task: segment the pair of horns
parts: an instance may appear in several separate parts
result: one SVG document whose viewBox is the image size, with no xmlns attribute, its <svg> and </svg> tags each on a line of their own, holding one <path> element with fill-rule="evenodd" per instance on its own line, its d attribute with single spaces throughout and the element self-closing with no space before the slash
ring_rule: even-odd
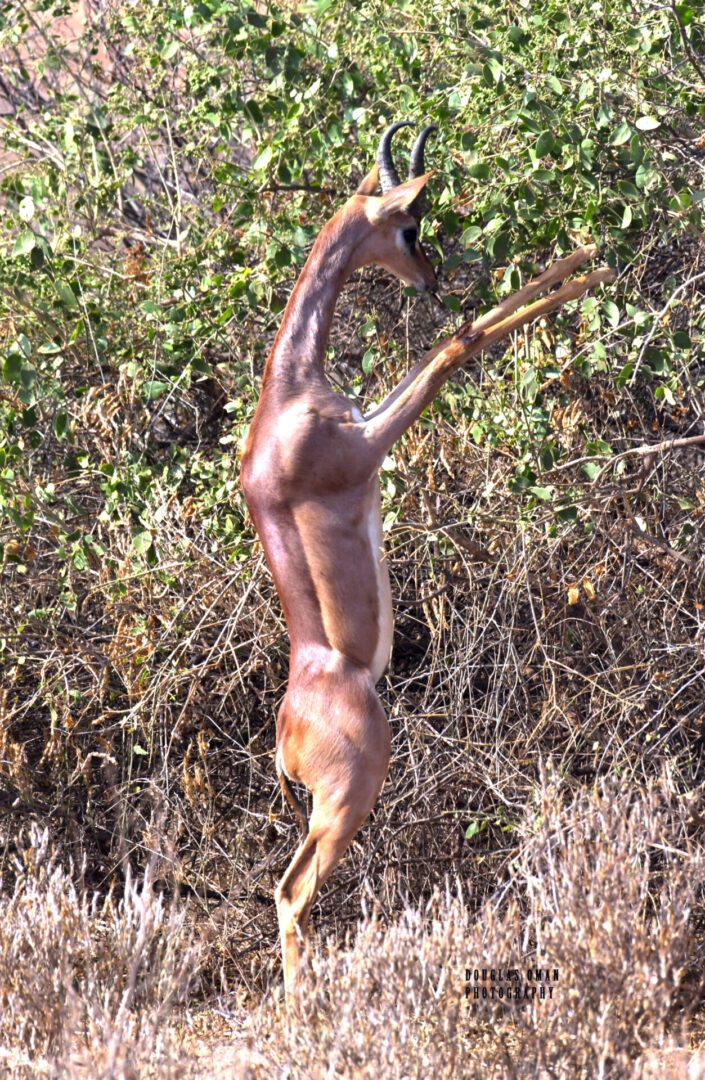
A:
<svg viewBox="0 0 705 1080">
<path fill-rule="evenodd" d="M 399 121 L 389 126 L 383 134 L 380 140 L 378 150 L 378 163 L 380 183 L 384 194 L 401 183 L 400 178 L 395 166 L 391 151 L 391 141 L 396 131 L 404 126 L 415 126 L 409 121 Z M 437 126 L 432 124 L 422 129 L 413 146 L 410 157 L 408 179 L 416 179 L 425 173 L 424 157 L 425 144 L 430 134 L 437 130 Z M 408 209 L 413 216 L 420 217 L 423 211 L 422 197 L 420 193 Z"/>
<path fill-rule="evenodd" d="M 391 141 L 396 131 L 405 126 L 415 126 L 409 121 L 399 121 L 389 126 L 381 137 L 378 150 L 378 161 L 380 181 L 383 193 L 400 184 L 401 182 L 391 154 Z M 424 161 L 424 153 L 426 141 L 432 132 L 437 130 L 437 126 L 432 124 L 424 128 L 417 138 L 411 152 L 410 158 L 408 179 L 415 179 L 424 174 L 425 170 Z"/>
</svg>

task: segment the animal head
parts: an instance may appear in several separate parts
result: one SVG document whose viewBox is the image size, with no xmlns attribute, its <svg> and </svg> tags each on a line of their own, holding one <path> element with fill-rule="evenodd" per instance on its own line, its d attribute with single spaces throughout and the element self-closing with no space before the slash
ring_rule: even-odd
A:
<svg viewBox="0 0 705 1080">
<path fill-rule="evenodd" d="M 382 266 L 407 283 L 422 291 L 433 289 L 436 283 L 435 272 L 419 241 L 419 226 L 425 208 L 422 192 L 431 174 L 424 172 L 424 151 L 427 138 L 436 127 L 430 124 L 421 131 L 411 151 L 408 177 L 403 183 L 399 177 L 391 153 L 391 139 L 399 128 L 412 125 L 407 121 L 400 121 L 387 128 L 380 140 L 377 162 L 364 178 L 344 209 L 356 215 L 362 214 L 369 227 L 361 230 L 356 260 L 358 266 L 374 263 Z M 375 194 L 379 184 L 382 195 Z"/>
</svg>

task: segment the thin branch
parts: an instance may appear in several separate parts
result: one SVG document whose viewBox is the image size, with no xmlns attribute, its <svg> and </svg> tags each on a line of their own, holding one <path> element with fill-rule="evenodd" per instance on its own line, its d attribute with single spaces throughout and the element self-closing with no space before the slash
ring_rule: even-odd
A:
<svg viewBox="0 0 705 1080">
<path fill-rule="evenodd" d="M 646 338 L 642 344 L 630 381 L 630 386 L 634 384 L 646 350 L 655 334 L 659 321 L 665 316 L 676 297 L 690 285 L 704 278 L 705 278 L 705 271 L 693 276 L 674 289 L 663 308 L 653 316 L 653 324 Z"/>
<path fill-rule="evenodd" d="M 610 457 L 603 467 L 592 481 L 593 485 L 597 484 L 607 469 L 617 461 L 631 455 L 637 454 L 645 457 L 644 465 L 646 466 L 649 458 L 661 453 L 666 453 L 671 450 L 705 443 L 705 433 L 697 436 L 668 440 L 655 444 L 648 444 L 628 449 Z M 556 466 L 556 470 L 602 458 L 603 455 L 588 456 L 563 465 Z"/>
<path fill-rule="evenodd" d="M 705 86 L 705 70 L 701 67 L 699 62 L 695 57 L 685 32 L 685 28 L 678 13 L 675 0 L 671 0 L 670 8 L 677 24 L 684 50 L 690 61 L 693 67 L 697 72 Z"/>
</svg>

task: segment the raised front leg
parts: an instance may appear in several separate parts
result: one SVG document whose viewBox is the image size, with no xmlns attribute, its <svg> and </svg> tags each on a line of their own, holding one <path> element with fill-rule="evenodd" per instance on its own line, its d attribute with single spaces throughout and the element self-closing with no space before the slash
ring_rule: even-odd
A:
<svg viewBox="0 0 705 1080">
<path fill-rule="evenodd" d="M 531 301 L 548 288 L 565 278 L 584 262 L 596 255 L 598 249 L 593 245 L 581 247 L 562 259 L 558 260 L 540 275 L 474 322 L 469 321 L 451 338 L 440 343 L 427 352 L 421 360 L 415 364 L 401 381 L 383 401 L 366 415 L 366 420 L 372 420 L 386 412 L 393 403 L 412 385 L 431 363 L 451 342 L 463 340 L 468 344 L 474 339 L 472 335 L 488 329 Z"/>
<path fill-rule="evenodd" d="M 595 254 L 595 247 L 579 249 L 570 256 L 558 261 L 540 276 L 475 322 L 466 324 L 456 335 L 432 349 L 365 421 L 365 438 L 380 462 L 392 446 L 431 402 L 447 379 L 473 356 L 526 324 L 555 310 L 570 300 L 576 299 L 598 284 L 612 280 L 615 274 L 611 269 L 602 268 L 565 284 L 545 298 L 535 303 L 525 303 L 561 280 L 581 263 Z"/>
</svg>

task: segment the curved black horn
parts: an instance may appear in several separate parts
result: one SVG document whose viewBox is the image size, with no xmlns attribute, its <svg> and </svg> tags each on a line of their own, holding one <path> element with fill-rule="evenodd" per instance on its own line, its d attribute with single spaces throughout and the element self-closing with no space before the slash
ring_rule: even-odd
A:
<svg viewBox="0 0 705 1080">
<path fill-rule="evenodd" d="M 415 179 L 424 174 L 425 170 L 424 159 L 424 152 L 426 141 L 431 133 L 438 130 L 437 125 L 432 124 L 425 127 L 418 136 L 411 151 L 408 178 Z"/>
<path fill-rule="evenodd" d="M 425 127 L 418 136 L 411 151 L 409 169 L 409 179 L 415 179 L 423 175 L 425 171 L 424 156 L 424 151 L 427 138 L 434 131 L 438 130 L 436 125 L 432 124 Z M 408 213 L 420 221 L 428 207 L 428 202 L 423 192 L 420 192 L 408 208 Z"/>
<path fill-rule="evenodd" d="M 395 132 L 401 127 L 414 125 L 409 121 L 399 121 L 389 126 L 383 134 L 380 140 L 378 150 L 378 162 L 381 187 L 383 194 L 400 184 L 400 179 L 394 164 L 391 152 L 391 140 Z"/>
</svg>

